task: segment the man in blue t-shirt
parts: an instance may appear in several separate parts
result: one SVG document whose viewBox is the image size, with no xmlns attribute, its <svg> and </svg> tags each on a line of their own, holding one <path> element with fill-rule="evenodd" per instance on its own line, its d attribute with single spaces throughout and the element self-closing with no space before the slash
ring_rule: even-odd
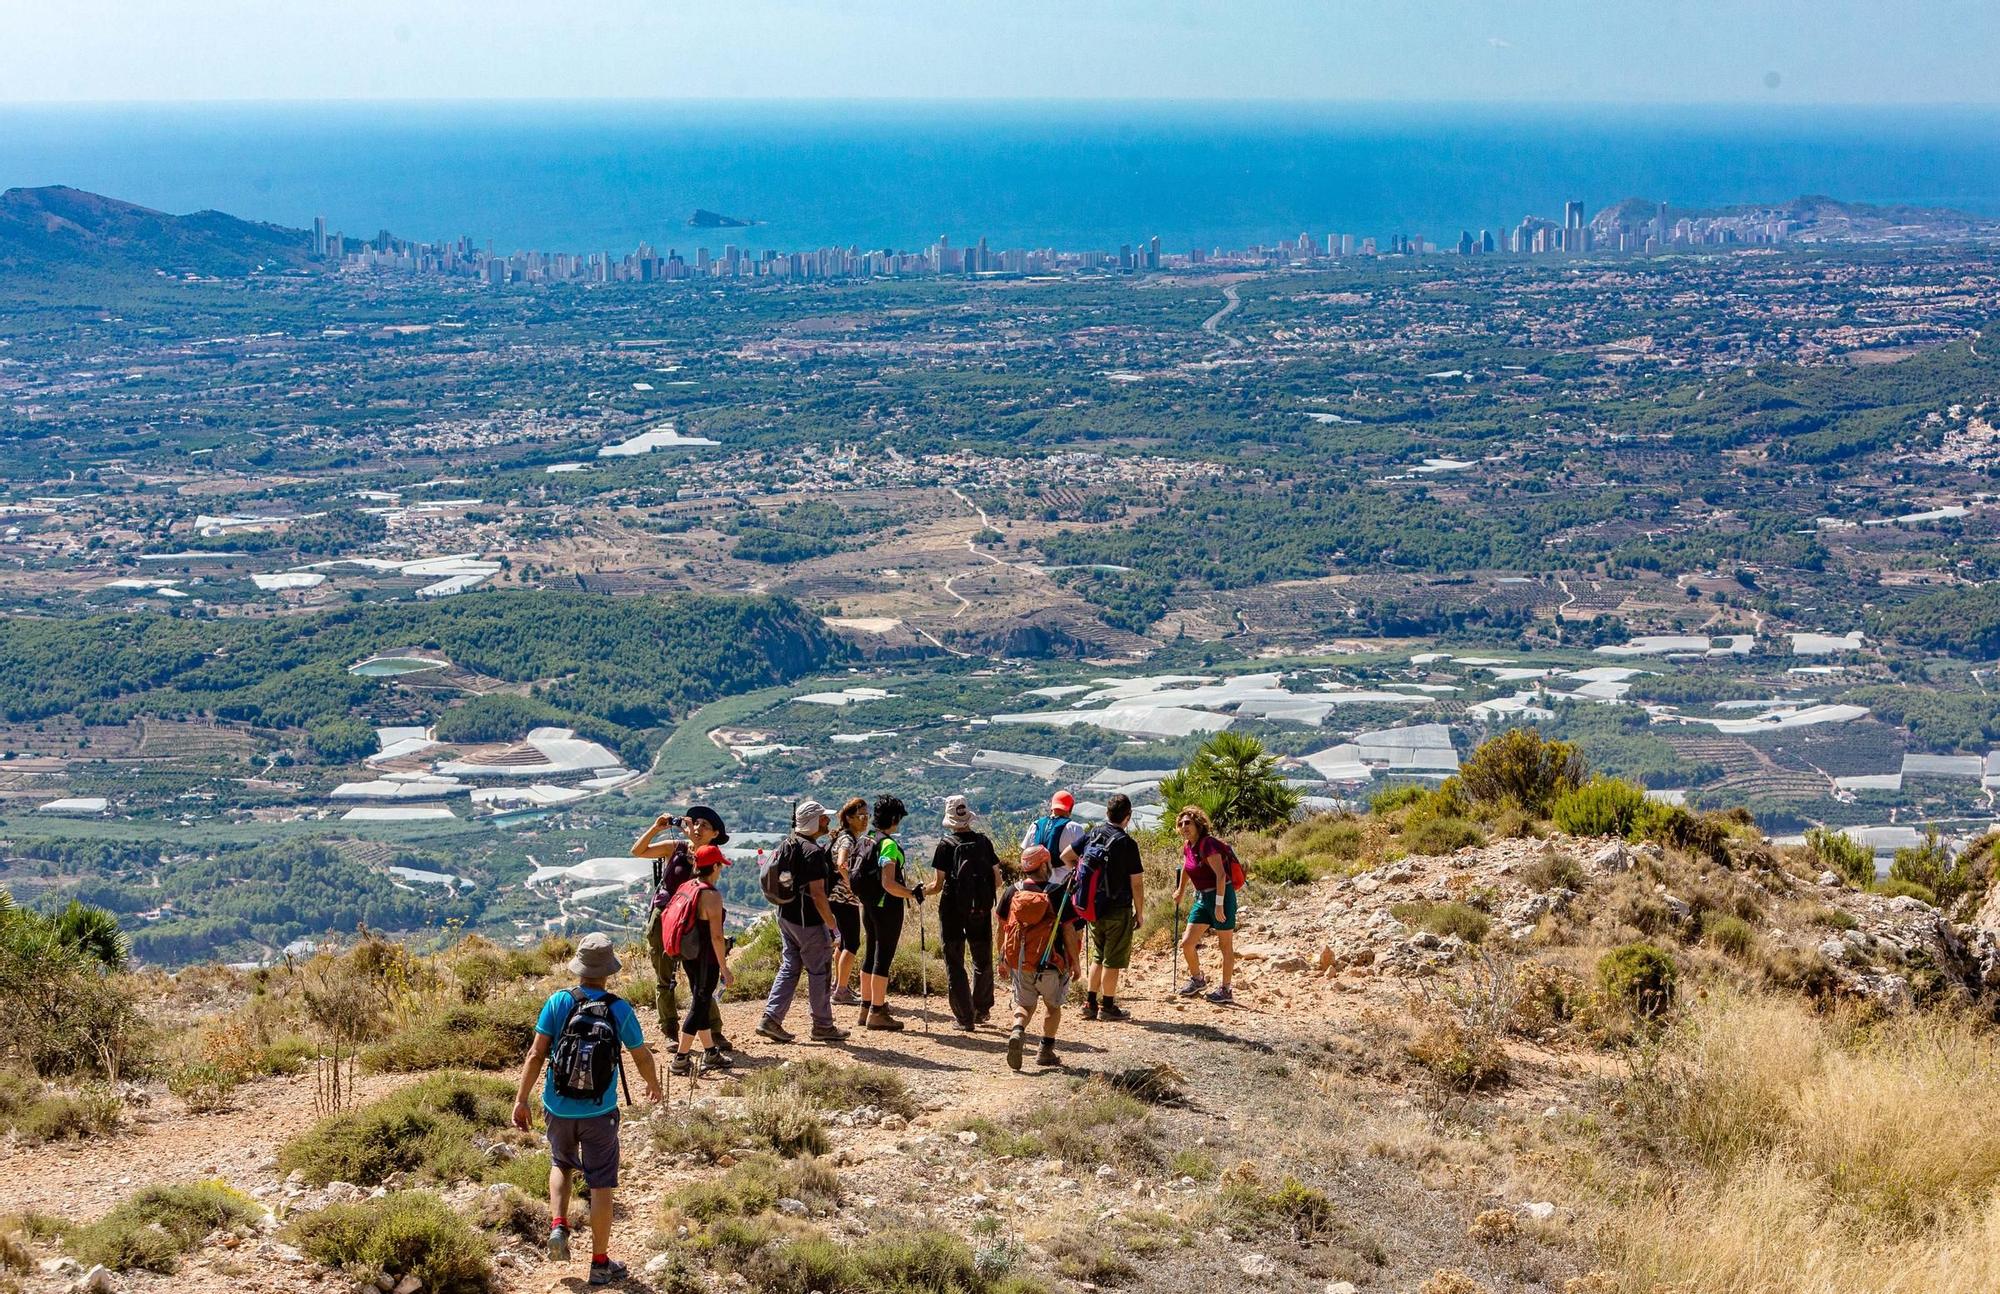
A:
<svg viewBox="0 0 2000 1294">
<path fill-rule="evenodd" d="M 572 1171 L 581 1171 L 588 1189 L 593 1247 L 589 1285 L 614 1285 L 626 1277 L 626 1268 L 608 1257 L 613 1198 L 620 1162 L 619 1077 L 595 1100 L 559 1094 L 552 1070 L 543 1082 L 542 1100 L 551 1159 L 549 1190 L 552 1224 L 548 1247 L 551 1261 L 568 1260 L 570 1231 L 567 1215 Z M 608 934 L 592 933 L 581 939 L 568 970 L 578 978 L 578 987 L 552 993 L 540 1011 L 533 1044 L 523 1064 L 513 1111 L 514 1125 L 525 1130 L 531 1123 L 529 1100 L 553 1047 L 580 1002 L 611 998 L 610 1016 L 619 1038 L 641 1076 L 647 1101 L 656 1103 L 664 1098 L 659 1077 L 634 1009 L 607 991 L 608 979 L 622 967 Z"/>
</svg>

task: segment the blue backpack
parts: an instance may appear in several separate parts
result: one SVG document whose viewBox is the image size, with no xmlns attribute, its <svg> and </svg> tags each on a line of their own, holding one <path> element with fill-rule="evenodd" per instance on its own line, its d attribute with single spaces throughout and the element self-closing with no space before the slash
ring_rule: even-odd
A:
<svg viewBox="0 0 2000 1294">
<path fill-rule="evenodd" d="M 1107 824 L 1093 829 L 1088 833 L 1079 852 L 1078 861 L 1070 881 L 1071 911 L 1088 922 L 1095 923 L 1108 909 L 1112 847 L 1125 833 L 1117 827 Z"/>
</svg>

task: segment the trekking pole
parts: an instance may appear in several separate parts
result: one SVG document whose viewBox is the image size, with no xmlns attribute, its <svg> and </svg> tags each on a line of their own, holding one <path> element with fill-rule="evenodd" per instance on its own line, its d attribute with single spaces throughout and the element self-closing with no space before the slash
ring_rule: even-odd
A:
<svg viewBox="0 0 2000 1294">
<path fill-rule="evenodd" d="M 920 954 L 919 962 L 924 1024 L 924 1034 L 928 1034 L 929 1011 L 928 1000 L 927 950 L 924 907 L 921 895 L 917 898 Z"/>
<path fill-rule="evenodd" d="M 1169 999 L 1176 995 L 1173 991 L 1174 981 L 1178 973 L 1175 963 L 1179 939 L 1181 900 L 1180 890 L 1177 885 L 1173 908 L 1172 935 L 1167 951 L 1169 975 L 1168 979 Z"/>
</svg>

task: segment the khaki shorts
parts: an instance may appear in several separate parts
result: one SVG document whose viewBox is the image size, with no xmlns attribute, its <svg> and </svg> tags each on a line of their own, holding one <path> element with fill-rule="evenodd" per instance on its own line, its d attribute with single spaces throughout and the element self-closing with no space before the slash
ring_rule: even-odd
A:
<svg viewBox="0 0 2000 1294">
<path fill-rule="evenodd" d="M 1067 998 L 1070 979 L 1057 970 L 1049 969 L 1040 971 L 1018 970 L 1011 973 L 1014 1002 L 1018 1007 L 1032 1011 L 1038 1003 L 1053 1011 L 1061 1010 Z"/>
<path fill-rule="evenodd" d="M 1108 969 L 1123 970 L 1129 967 L 1137 923 L 1137 914 L 1133 909 L 1127 908 L 1121 911 L 1107 913 L 1090 926 L 1092 962 Z"/>
</svg>

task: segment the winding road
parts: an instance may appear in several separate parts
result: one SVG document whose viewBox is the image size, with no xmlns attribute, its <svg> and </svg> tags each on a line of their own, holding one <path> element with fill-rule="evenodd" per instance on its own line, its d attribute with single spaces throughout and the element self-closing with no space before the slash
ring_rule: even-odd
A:
<svg viewBox="0 0 2000 1294">
<path fill-rule="evenodd" d="M 1231 285 L 1224 288 L 1223 293 L 1225 304 L 1201 324 L 1202 331 L 1217 337 L 1224 342 L 1226 348 L 1240 348 L 1243 342 L 1232 334 L 1222 332 L 1220 326 L 1223 320 L 1240 309 L 1241 302 L 1237 287 Z"/>
</svg>

